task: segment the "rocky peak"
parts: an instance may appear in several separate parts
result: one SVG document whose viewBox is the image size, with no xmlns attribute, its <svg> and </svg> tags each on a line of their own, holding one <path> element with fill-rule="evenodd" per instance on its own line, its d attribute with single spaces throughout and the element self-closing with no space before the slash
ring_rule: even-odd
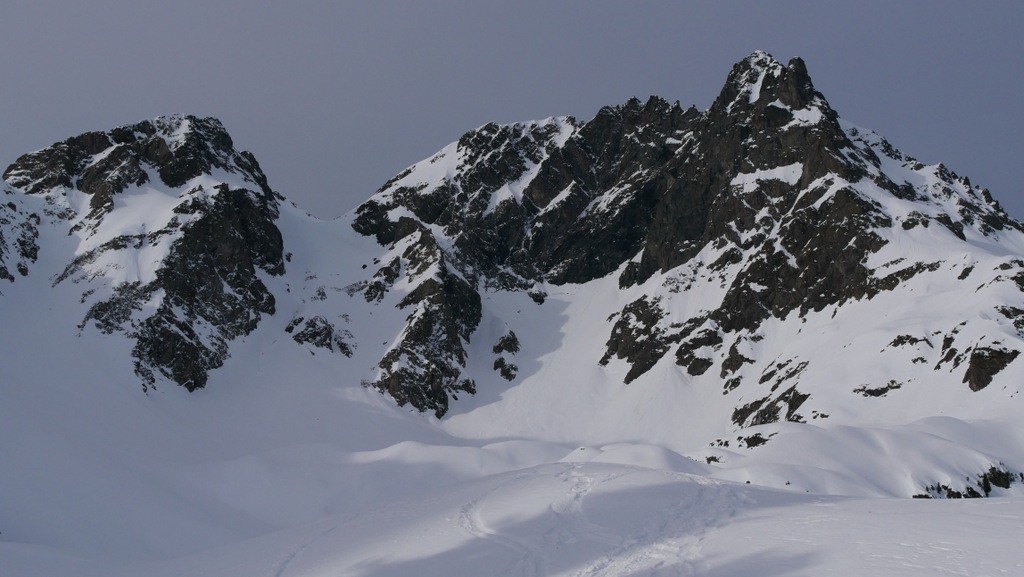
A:
<svg viewBox="0 0 1024 577">
<path fill-rule="evenodd" d="M 727 113 L 746 110 L 764 110 L 766 106 L 773 105 L 798 110 L 806 108 L 814 104 L 816 99 L 824 100 L 814 87 L 803 60 L 799 58 L 792 58 L 788 65 L 784 66 L 767 52 L 757 51 L 735 64 L 731 70 L 720 94 L 711 108 L 711 112 L 720 111 Z"/>
<path fill-rule="evenodd" d="M 284 272 L 283 241 L 275 222 L 279 215 L 278 199 L 251 153 L 234 150 L 232 139 L 218 119 L 175 114 L 103 131 L 85 133 L 19 158 L 3 174 L 11 184 L 46 202 L 43 211 L 53 229 L 79 239 L 74 258 L 53 278 L 53 284 L 82 284 L 82 303 L 89 306 L 79 328 L 122 333 L 133 339 L 136 371 L 147 387 L 162 377 L 191 389 L 204 386 L 208 371 L 221 365 L 228 354 L 228 342 L 253 330 L 263 315 L 275 312 L 275 299 L 260 278 L 260 272 L 274 276 Z M 30 231 L 22 227 L 21 253 L 32 256 Z M 122 218 L 107 218 L 121 210 Z"/>
<path fill-rule="evenodd" d="M 798 58 L 784 66 L 763 52 L 738 62 L 713 106 L 704 112 L 651 96 L 601 108 L 589 121 L 566 118 L 481 126 L 391 179 L 351 215 L 329 224 L 283 208 L 250 155 L 237 151 L 219 121 L 186 116 L 163 117 L 108 131 L 83 134 L 19 159 L 6 174 L 24 189 L 0 192 L 0 305 L 33 294 L 30 311 L 61 295 L 78 314 L 65 337 L 113 344 L 112 351 L 128 351 L 143 386 L 202 388 L 231 355 L 253 354 L 252 371 L 282 360 L 275 375 L 340 375 L 439 418 L 468 409 L 511 429 L 558 421 L 580 399 L 588 416 L 623 410 L 670 424 L 701 407 L 692 438 L 708 435 L 708 458 L 726 460 L 766 442 L 800 422 L 831 418 L 833 423 L 920 419 L 939 414 L 976 415 L 972 406 L 996 406 L 1018 396 L 1024 340 L 1024 232 L 984 190 L 942 165 L 925 166 L 874 133 L 841 120 L 814 86 Z M 277 349 L 298 345 L 315 368 Z M 250 364 L 236 357 L 231 375 L 243 380 Z M 292 235 L 286 252 L 278 224 Z"/>
<path fill-rule="evenodd" d="M 105 132 L 89 132 L 54 144 L 44 149 L 21 156 L 3 172 L 8 182 L 30 194 L 52 195 L 51 204 L 64 205 L 59 197 L 65 196 L 67 190 L 75 189 L 89 196 L 89 218 L 96 221 L 112 209 L 114 197 L 132 186 L 143 186 L 157 178 L 158 184 L 178 189 L 194 178 L 219 171 L 237 176 L 268 199 L 271 195 L 266 179 L 251 153 L 235 151 L 230 137 L 219 120 L 188 115 L 162 116 L 135 124 L 122 126 Z M 60 215 L 69 218 L 77 215 L 65 210 Z"/>
<path fill-rule="evenodd" d="M 152 123 L 157 133 L 150 136 L 149 146 L 156 146 L 154 162 L 164 183 L 172 187 L 182 186 L 189 180 L 203 174 L 211 174 L 216 168 L 230 173 L 240 173 L 247 180 L 262 189 L 267 187 L 266 179 L 252 155 L 246 152 L 236 152 L 231 137 L 218 119 L 210 117 L 200 118 L 189 115 L 175 115 L 156 118 Z M 139 128 L 148 129 L 147 123 L 142 123 Z M 159 144 L 161 140 L 166 143 L 166 150 Z"/>
<path fill-rule="evenodd" d="M 786 66 L 760 50 L 735 64 L 710 110 L 686 109 L 655 96 L 603 108 L 589 121 L 552 120 L 503 126 L 490 124 L 471 132 L 430 159 L 403 172 L 357 210 L 353 228 L 399 250 L 396 241 L 418 232 L 416 243 L 444 248 L 415 254 L 434 255 L 433 267 L 460 270 L 459 291 L 430 292 L 440 312 L 432 327 L 445 327 L 445 354 L 459 362 L 446 363 L 444 385 L 432 387 L 433 401 L 416 405 L 426 369 L 398 374 L 385 370 L 377 385 L 399 399 L 441 414 L 445 407 L 440 391 L 456 391 L 472 327 L 440 322 L 453 310 L 478 302 L 474 287 L 529 291 L 543 301 L 541 286 L 589 282 L 619 271 L 620 288 L 638 290 L 654 278 L 689 271 L 687 284 L 715 283 L 719 291 L 707 307 L 664 328 L 669 298 L 644 294 L 619 314 L 604 360 L 626 357 L 633 366 L 626 380 L 636 379 L 674 347 L 679 364 L 696 376 L 715 363 L 700 352 L 732 343 L 721 371 L 724 379 L 744 365 L 741 340 L 770 318 L 782 319 L 795 310 L 801 315 L 889 290 L 928 267 L 906 270 L 903 277 L 879 278 L 869 263 L 888 243 L 897 224 L 905 230 L 933 221 L 962 240 L 968 228 L 981 234 L 1016 227 L 981 190 L 944 170 L 923 167 L 885 142 L 844 124 L 814 85 L 802 60 L 794 57 Z M 432 344 L 406 339 L 402 349 L 423 358 L 439 357 Z M 892 198 L 923 203 L 916 211 L 892 204 Z M 415 269 L 429 264 L 408 262 Z"/>
</svg>

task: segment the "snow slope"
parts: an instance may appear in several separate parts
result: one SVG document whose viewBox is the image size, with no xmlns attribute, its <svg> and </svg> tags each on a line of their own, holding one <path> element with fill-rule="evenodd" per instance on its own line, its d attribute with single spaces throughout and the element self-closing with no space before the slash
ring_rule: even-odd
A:
<svg viewBox="0 0 1024 577">
<path fill-rule="evenodd" d="M 10 574 L 145 575 L 161 576 L 201 574 L 266 576 L 543 575 L 588 576 L 609 575 L 652 576 L 835 575 L 862 574 L 899 576 L 954 575 L 1013 575 L 1024 569 L 1024 560 L 1016 551 L 1017 534 L 1024 517 L 1019 500 L 950 501 L 849 499 L 770 490 L 709 480 L 705 477 L 625 465 L 565 460 L 461 483 L 453 488 L 423 491 L 417 498 L 391 501 L 369 511 L 328 515 L 313 523 L 178 558 L 142 561 L 121 559 L 106 564 L 21 543 L 3 545 L 5 565 Z"/>
</svg>

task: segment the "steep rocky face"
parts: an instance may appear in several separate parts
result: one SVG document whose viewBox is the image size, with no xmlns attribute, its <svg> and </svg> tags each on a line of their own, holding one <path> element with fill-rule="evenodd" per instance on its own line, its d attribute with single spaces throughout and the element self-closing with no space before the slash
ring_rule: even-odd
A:
<svg viewBox="0 0 1024 577">
<path fill-rule="evenodd" d="M 567 117 L 507 126 L 489 124 L 469 133 L 427 161 L 400 174 L 357 210 L 356 230 L 388 244 L 412 232 L 411 219 L 438 227 L 441 233 L 452 240 L 459 265 L 493 279 L 500 286 L 525 288 L 540 280 L 556 283 L 583 282 L 607 275 L 638 251 L 653 215 L 652 208 L 667 183 L 649 173 L 671 158 L 676 144 L 672 137 L 681 137 L 699 116 L 695 109 L 685 110 L 654 97 L 644 103 L 634 98 L 624 105 L 602 109 L 593 120 L 583 125 Z M 411 212 L 395 211 L 398 206 Z"/>
<path fill-rule="evenodd" d="M 0 280 L 13 282 L 17 276 L 28 276 L 29 267 L 38 257 L 39 248 L 38 244 L 40 217 L 38 213 L 25 206 L 24 200 L 5 185 L 0 185 Z"/>
<path fill-rule="evenodd" d="M 90 304 L 79 328 L 92 326 L 106 333 L 122 332 L 134 339 L 135 370 L 147 386 L 155 383 L 158 374 L 191 390 L 204 386 L 209 371 L 220 366 L 228 355 L 228 342 L 253 330 L 263 315 L 275 313 L 275 299 L 257 274 L 279 275 L 284 272 L 282 238 L 274 222 L 278 215 L 278 201 L 252 154 L 235 151 L 229 136 L 217 119 L 174 116 L 75 137 L 20 158 L 3 173 L 9 183 L 45 201 L 44 213 L 51 225 L 80 239 L 75 257 L 53 283 L 83 283 L 83 303 Z"/>
<path fill-rule="evenodd" d="M 468 354 L 465 347 L 481 319 L 481 300 L 474 277 L 468 277 L 452 267 L 433 234 L 423 225 L 416 223 L 417 231 L 398 239 L 383 259 L 387 263 L 375 272 L 371 281 L 364 281 L 353 287 L 364 295 L 367 303 L 379 302 L 400 278 L 410 288 L 397 304 L 397 308 L 409 311 L 404 327 L 386 351 L 378 364 L 379 376 L 371 383 L 378 389 L 389 394 L 401 405 L 408 403 L 422 411 L 431 410 L 439 417 L 448 412 L 449 398 L 461 392 L 472 393 L 476 392 L 474 380 L 462 376 Z"/>
<path fill-rule="evenodd" d="M 458 282 L 437 281 L 411 293 L 407 304 L 422 302 L 422 293 L 446 311 L 464 311 L 460 322 L 430 322 L 430 330 L 413 330 L 419 316 L 411 315 L 399 348 L 431 362 L 396 365 L 394 349 L 385 356 L 378 387 L 419 408 L 443 414 L 442 391 L 473 390 L 460 385 L 466 347 L 478 323 L 480 290 L 527 290 L 541 303 L 548 286 L 587 282 L 617 273 L 619 287 L 640 295 L 612 317 L 602 365 L 621 358 L 630 364 L 625 381 L 638 379 L 670 353 L 685 374 L 697 378 L 716 366 L 725 392 L 757 397 L 736 407 L 736 426 L 802 418 L 796 409 L 809 398 L 799 388 L 805 360 L 776 360 L 774 369 L 756 356 L 765 322 L 816 313 L 899 289 L 918 275 L 933 273 L 953 264 L 895 256 L 878 262 L 903 232 L 938 227 L 964 243 L 998 242 L 1000 231 L 1021 232 L 1021 225 L 1007 216 L 987 192 L 940 166 L 926 167 L 876 135 L 844 122 L 815 88 L 801 59 L 783 65 L 761 51 L 736 64 L 710 110 L 683 109 L 655 97 L 603 109 L 587 123 L 565 118 L 505 126 L 487 124 L 392 179 L 356 211 L 352 228 L 402 256 L 402 267 L 434 268 Z M 1015 359 L 1014 353 L 975 354 L 965 381 L 982 388 L 986 373 Z M 366 281 L 368 301 L 378 294 L 396 267 L 392 257 Z M 976 345 L 964 342 L 956 351 L 964 363 Z M 437 361 L 445 368 L 438 387 Z"/>
<path fill-rule="evenodd" d="M 136 328 L 137 342 L 133 355 L 138 359 L 137 372 L 149 382 L 153 382 L 150 370 L 158 370 L 166 377 L 190 390 L 204 386 L 209 371 L 220 366 L 228 353 L 226 343 L 255 329 L 262 315 L 275 313 L 275 299 L 260 279 L 257 269 L 273 275 L 284 272 L 281 235 L 272 222 L 266 200 L 255 200 L 250 190 L 229 188 L 225 183 L 206 203 L 185 207 L 195 218 L 172 245 L 153 281 L 142 287 L 131 306 L 140 307 L 159 290 L 164 293 L 157 311 Z M 96 318 L 97 325 L 105 324 L 105 319 Z"/>
</svg>

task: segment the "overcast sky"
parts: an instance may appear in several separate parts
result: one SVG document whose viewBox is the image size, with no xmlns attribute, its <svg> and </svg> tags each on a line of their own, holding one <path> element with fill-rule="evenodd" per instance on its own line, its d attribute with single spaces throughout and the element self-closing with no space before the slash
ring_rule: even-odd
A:
<svg viewBox="0 0 1024 577">
<path fill-rule="evenodd" d="M 588 119 L 602 106 L 654 94 L 705 110 L 717 95 L 732 64 L 758 48 L 785 62 L 794 55 L 804 57 L 816 86 L 847 121 L 878 131 L 901 149 L 927 163 L 940 162 L 990 189 L 1013 216 L 1024 217 L 1024 194 L 1020 182 L 1024 81 L 1024 2 L 861 1 L 839 2 L 551 2 L 427 1 L 415 2 L 148 1 L 6 0 L 0 28 L 0 164 L 73 135 L 176 112 L 220 117 L 239 147 L 255 152 L 273 187 L 319 217 L 330 218 L 351 210 L 393 175 L 487 121 L 512 122 L 566 114 Z"/>
</svg>

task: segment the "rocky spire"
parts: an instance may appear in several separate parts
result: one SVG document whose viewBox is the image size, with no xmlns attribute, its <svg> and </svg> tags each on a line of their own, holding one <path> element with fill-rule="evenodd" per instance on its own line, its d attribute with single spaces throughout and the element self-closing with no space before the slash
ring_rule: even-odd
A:
<svg viewBox="0 0 1024 577">
<path fill-rule="evenodd" d="M 817 98 L 824 104 L 824 98 L 815 89 L 802 58 L 792 58 L 788 65 L 784 66 L 768 53 L 761 51 L 756 51 L 733 66 L 719 95 L 710 109 L 714 112 L 720 111 L 731 113 L 747 110 L 761 110 L 770 105 L 798 110 L 814 104 Z"/>
</svg>

